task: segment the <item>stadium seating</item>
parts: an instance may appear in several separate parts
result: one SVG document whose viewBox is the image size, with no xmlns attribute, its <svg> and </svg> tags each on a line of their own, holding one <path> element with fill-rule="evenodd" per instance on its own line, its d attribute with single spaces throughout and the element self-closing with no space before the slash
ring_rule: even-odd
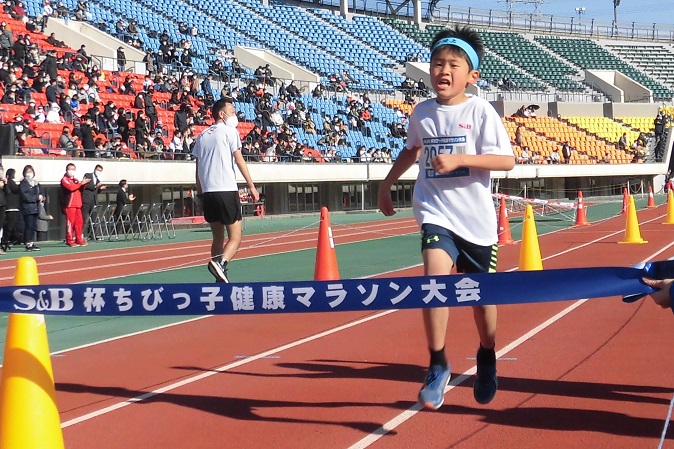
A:
<svg viewBox="0 0 674 449">
<path fill-rule="evenodd" d="M 674 54 L 665 47 L 660 45 L 618 45 L 610 44 L 606 47 L 624 60 L 636 67 L 652 75 L 662 82 L 670 86 L 674 85 Z"/>
<path fill-rule="evenodd" d="M 589 134 L 593 135 L 610 143 L 617 143 L 621 136 L 625 133 L 629 145 L 638 138 L 639 132 L 633 130 L 629 127 L 620 124 L 606 117 L 564 117 L 568 123 L 576 126 Z"/>
<path fill-rule="evenodd" d="M 492 51 L 498 54 L 510 62 L 531 73 L 536 77 L 562 91 L 582 91 L 586 88 L 578 82 L 569 78 L 569 75 L 575 74 L 577 70 L 538 47 L 521 35 L 513 33 L 482 31 L 481 35 L 486 46 Z"/>
<path fill-rule="evenodd" d="M 614 70 L 619 71 L 652 90 L 654 100 L 671 100 L 674 96 L 674 91 L 615 56 L 594 42 L 588 39 L 579 39 L 542 36 L 537 36 L 535 40 L 583 69 Z"/>
</svg>

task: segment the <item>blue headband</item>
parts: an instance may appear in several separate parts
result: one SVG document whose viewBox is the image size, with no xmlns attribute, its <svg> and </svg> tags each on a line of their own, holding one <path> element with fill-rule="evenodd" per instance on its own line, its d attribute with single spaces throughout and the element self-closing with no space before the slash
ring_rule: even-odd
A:
<svg viewBox="0 0 674 449">
<path fill-rule="evenodd" d="M 452 45 L 458 47 L 464 51 L 470 59 L 472 66 L 472 70 L 477 70 L 479 66 L 479 58 L 477 53 L 470 44 L 463 40 L 456 38 L 443 38 L 436 43 L 433 47 L 431 53 L 432 53 L 441 46 L 446 45 Z"/>
</svg>

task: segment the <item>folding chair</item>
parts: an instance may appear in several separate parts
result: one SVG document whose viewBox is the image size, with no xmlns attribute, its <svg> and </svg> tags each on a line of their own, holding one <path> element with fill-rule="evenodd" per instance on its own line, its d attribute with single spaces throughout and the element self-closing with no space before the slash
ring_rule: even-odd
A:
<svg viewBox="0 0 674 449">
<path fill-rule="evenodd" d="M 139 239 L 143 241 L 149 240 L 152 236 L 150 229 L 149 222 L 149 216 L 150 204 L 141 204 L 134 217 L 131 222 L 131 232 L 132 239 Z"/>
<path fill-rule="evenodd" d="M 163 235 L 161 223 L 162 203 L 153 203 L 151 207 L 148 215 L 150 230 L 152 234 L 152 239 L 162 239 Z"/>
<path fill-rule="evenodd" d="M 120 233 L 124 235 L 125 239 L 128 239 L 130 234 L 132 237 L 131 216 L 133 204 L 125 204 L 119 214 L 114 219 L 114 214 L 113 216 L 112 227 L 111 225 L 112 232 L 109 240 L 118 240 Z"/>
<path fill-rule="evenodd" d="M 118 237 L 115 226 L 115 219 L 114 212 L 116 208 L 116 205 L 108 204 L 105 209 L 103 213 L 103 218 L 102 225 L 105 232 L 105 236 L 109 241 L 118 239 Z"/>
<path fill-rule="evenodd" d="M 88 217 L 86 217 L 86 226 L 88 226 L 88 235 L 92 241 L 102 240 L 104 232 L 103 231 L 102 223 L 104 219 L 103 216 L 105 212 L 105 207 L 102 205 L 95 205 L 92 209 Z"/>
<path fill-rule="evenodd" d="M 168 238 L 171 239 L 176 238 L 176 234 L 175 229 L 173 222 L 173 216 L 174 212 L 175 204 L 174 202 L 168 202 L 164 208 L 162 214 L 160 226 L 163 223 L 167 233 Z"/>
</svg>

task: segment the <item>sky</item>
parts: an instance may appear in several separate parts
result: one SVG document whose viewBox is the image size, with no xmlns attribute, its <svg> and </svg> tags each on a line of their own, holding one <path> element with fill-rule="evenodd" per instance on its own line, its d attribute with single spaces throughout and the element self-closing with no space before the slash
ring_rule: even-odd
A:
<svg viewBox="0 0 674 449">
<path fill-rule="evenodd" d="M 619 22 L 650 24 L 657 23 L 664 26 L 674 27 L 674 0 L 621 0 L 617 9 Z M 582 16 L 582 20 L 593 18 L 597 20 L 609 22 L 613 20 L 613 0 L 544 0 L 539 7 L 539 13 L 557 15 L 564 17 L 577 16 L 576 7 L 585 7 L 585 12 Z M 505 0 L 440 0 L 438 4 L 439 9 L 448 6 L 460 8 L 474 8 L 487 10 L 508 11 L 508 5 Z M 532 13 L 534 9 L 534 4 L 516 3 L 512 7 L 513 12 Z"/>
</svg>

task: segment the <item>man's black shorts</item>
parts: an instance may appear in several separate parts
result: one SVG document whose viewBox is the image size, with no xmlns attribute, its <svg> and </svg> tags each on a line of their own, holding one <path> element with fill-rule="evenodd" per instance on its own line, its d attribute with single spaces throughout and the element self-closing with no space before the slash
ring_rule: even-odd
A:
<svg viewBox="0 0 674 449">
<path fill-rule="evenodd" d="M 239 195 L 238 191 L 226 191 L 222 192 L 205 192 L 202 197 L 204 214 L 205 220 L 210 223 L 219 222 L 225 225 L 230 225 L 242 219 Z"/>
</svg>

